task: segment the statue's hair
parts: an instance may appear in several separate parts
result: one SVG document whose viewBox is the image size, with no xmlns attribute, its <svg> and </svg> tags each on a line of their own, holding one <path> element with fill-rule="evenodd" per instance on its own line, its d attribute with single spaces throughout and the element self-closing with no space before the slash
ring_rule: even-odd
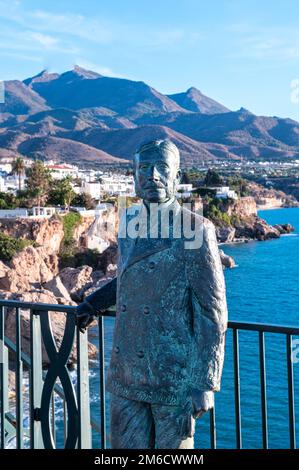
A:
<svg viewBox="0 0 299 470">
<path fill-rule="evenodd" d="M 137 150 L 134 157 L 135 163 L 139 156 L 144 153 L 151 152 L 155 152 L 159 154 L 168 153 L 170 152 L 173 157 L 174 161 L 178 168 L 180 165 L 180 155 L 179 151 L 177 147 L 174 143 L 167 139 L 164 140 L 155 140 L 145 143 L 141 144 L 141 145 Z"/>
</svg>

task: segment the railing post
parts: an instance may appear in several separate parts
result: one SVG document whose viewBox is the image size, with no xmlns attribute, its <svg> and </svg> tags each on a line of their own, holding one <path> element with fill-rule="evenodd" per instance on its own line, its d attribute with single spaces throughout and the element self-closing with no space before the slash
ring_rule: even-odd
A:
<svg viewBox="0 0 299 470">
<path fill-rule="evenodd" d="M 236 438 L 237 448 L 240 449 L 242 448 L 242 440 L 241 419 L 241 415 L 240 392 L 240 385 L 239 362 L 239 345 L 238 330 L 234 328 L 233 333 L 233 344 L 234 366 L 234 382 L 235 402 L 235 406 L 236 428 Z"/>
<path fill-rule="evenodd" d="M 216 443 L 217 445 L 216 438 L 216 430 L 215 411 L 215 404 L 214 402 L 214 406 L 210 411 L 210 443 L 211 449 L 216 449 Z"/>
<path fill-rule="evenodd" d="M 260 366 L 260 373 L 261 395 L 261 400 L 262 422 L 262 428 L 263 448 L 268 450 L 268 435 L 267 412 L 267 401 L 266 378 L 265 354 L 264 332 L 260 331 L 259 334 L 259 344 Z"/>
<path fill-rule="evenodd" d="M 23 395 L 22 391 L 23 381 L 23 366 L 21 356 L 21 319 L 20 310 L 17 306 L 16 311 L 16 356 L 15 360 L 16 370 L 16 436 L 17 448 L 19 449 L 23 448 Z"/>
<path fill-rule="evenodd" d="M 43 449 L 44 447 L 42 436 L 41 424 L 38 411 L 41 405 L 41 397 L 43 385 L 42 368 L 42 356 L 41 333 L 40 315 L 38 311 L 34 310 L 30 312 L 30 331 L 31 353 L 30 384 L 30 441 L 32 449 Z"/>
<path fill-rule="evenodd" d="M 286 338 L 287 360 L 288 386 L 288 396 L 289 418 L 289 422 L 290 444 L 290 449 L 296 449 L 296 442 L 295 419 L 295 415 L 294 392 L 294 383 L 293 374 L 292 351 L 292 335 L 287 333 Z"/>
<path fill-rule="evenodd" d="M 87 332 L 81 333 L 77 326 L 77 390 L 78 412 L 78 421 L 79 419 L 78 428 L 79 433 L 78 436 L 78 449 L 91 449 L 91 435 L 90 412 L 89 380 L 88 349 L 88 336 Z"/>
<path fill-rule="evenodd" d="M 101 431 L 101 449 L 106 449 L 106 414 L 105 391 L 105 361 L 104 338 L 104 317 L 100 316 L 98 321 L 99 331 L 98 329 L 99 341 L 99 359 L 100 381 L 100 409 Z"/>
<path fill-rule="evenodd" d="M 3 449 L 5 448 L 5 391 L 4 368 L 4 359 L 5 361 L 4 351 L 4 307 L 0 305 L 0 408 L 1 430 L 1 444 L 0 448 Z"/>
</svg>

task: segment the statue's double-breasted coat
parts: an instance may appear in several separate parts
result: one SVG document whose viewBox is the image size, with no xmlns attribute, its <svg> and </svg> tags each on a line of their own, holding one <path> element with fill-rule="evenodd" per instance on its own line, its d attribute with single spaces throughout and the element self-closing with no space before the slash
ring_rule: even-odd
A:
<svg viewBox="0 0 299 470">
<path fill-rule="evenodd" d="M 118 239 L 119 247 L 116 317 L 111 358 L 107 381 L 107 389 L 114 394 L 130 399 L 152 403 L 178 405 L 185 402 L 193 389 L 204 391 L 219 391 L 224 357 L 225 332 L 227 327 L 227 311 L 224 278 L 213 224 L 199 215 L 193 214 L 199 223 L 202 239 L 200 246 L 194 249 L 187 249 L 183 238 L 174 238 L 171 232 L 169 237 L 152 239 L 123 237 Z M 183 210 L 175 199 L 172 203 L 173 215 L 181 217 Z M 96 292 L 86 299 L 93 305 Z M 140 215 L 145 209 L 144 205 L 138 209 Z"/>
</svg>

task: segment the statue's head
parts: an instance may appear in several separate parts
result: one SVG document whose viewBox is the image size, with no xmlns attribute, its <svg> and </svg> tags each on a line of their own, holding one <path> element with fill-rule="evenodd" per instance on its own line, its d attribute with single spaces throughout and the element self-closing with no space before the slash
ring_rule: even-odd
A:
<svg viewBox="0 0 299 470">
<path fill-rule="evenodd" d="M 151 202 L 162 203 L 167 201 L 173 197 L 176 193 L 176 187 L 180 180 L 181 173 L 180 168 L 180 156 L 179 151 L 175 144 L 168 140 L 155 140 L 144 144 L 139 147 L 135 154 L 134 169 L 135 189 L 136 195 L 140 197 L 146 202 Z"/>
</svg>

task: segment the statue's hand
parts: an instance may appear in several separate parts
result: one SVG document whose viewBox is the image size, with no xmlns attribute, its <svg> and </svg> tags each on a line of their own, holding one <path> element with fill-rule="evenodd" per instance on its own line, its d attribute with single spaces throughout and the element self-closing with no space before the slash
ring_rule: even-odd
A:
<svg viewBox="0 0 299 470">
<path fill-rule="evenodd" d="M 202 416 L 203 414 L 214 407 L 214 392 L 212 391 L 208 391 L 192 390 L 191 397 L 192 397 L 193 407 L 193 416 L 194 418 L 198 418 Z"/>
<path fill-rule="evenodd" d="M 85 332 L 87 327 L 94 321 L 95 317 L 95 312 L 92 307 L 89 303 L 85 301 L 85 302 L 81 303 L 76 309 L 76 323 L 79 328 L 79 330 L 83 333 Z"/>
</svg>

